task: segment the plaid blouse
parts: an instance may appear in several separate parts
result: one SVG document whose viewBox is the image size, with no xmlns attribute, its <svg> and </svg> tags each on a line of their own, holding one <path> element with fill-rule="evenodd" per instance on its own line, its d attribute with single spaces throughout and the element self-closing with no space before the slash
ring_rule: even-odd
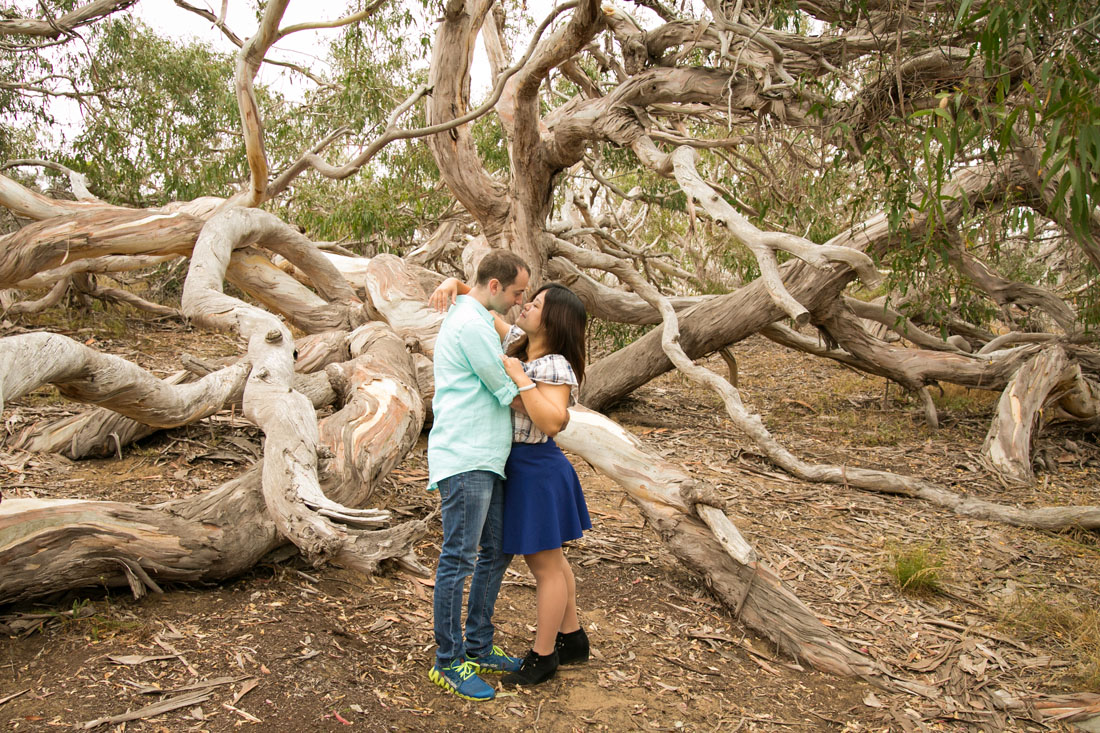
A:
<svg viewBox="0 0 1100 733">
<path fill-rule="evenodd" d="M 549 354 L 523 364 L 524 372 L 532 381 L 553 384 L 571 384 L 568 406 L 572 406 L 576 401 L 574 392 L 578 383 L 573 368 L 562 354 Z M 546 442 L 549 436 L 536 427 L 530 417 L 514 410 L 512 414 L 513 442 L 536 444 Z M 523 331 L 518 327 L 513 325 L 503 341 L 502 347 L 506 353 L 511 345 L 523 335 Z"/>
</svg>

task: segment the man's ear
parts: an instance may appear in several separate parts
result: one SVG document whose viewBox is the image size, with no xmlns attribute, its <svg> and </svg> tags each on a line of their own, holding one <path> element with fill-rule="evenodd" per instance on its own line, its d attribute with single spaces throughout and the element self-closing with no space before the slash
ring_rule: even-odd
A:
<svg viewBox="0 0 1100 733">
<path fill-rule="evenodd" d="M 493 278 L 489 280 L 488 287 L 489 292 L 491 295 L 495 295 L 503 290 L 503 287 L 498 279 Z"/>
</svg>

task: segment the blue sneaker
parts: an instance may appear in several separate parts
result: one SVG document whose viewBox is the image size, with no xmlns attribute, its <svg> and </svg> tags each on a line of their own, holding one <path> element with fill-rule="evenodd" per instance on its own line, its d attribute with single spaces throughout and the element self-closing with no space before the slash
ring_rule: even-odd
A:
<svg viewBox="0 0 1100 733">
<path fill-rule="evenodd" d="M 522 663 L 521 659 L 507 655 L 500 647 L 494 645 L 489 654 L 481 656 L 475 656 L 467 652 L 466 659 L 481 674 L 501 674 L 519 671 Z"/>
<path fill-rule="evenodd" d="M 446 666 L 442 667 L 437 663 L 432 667 L 429 673 L 429 679 L 444 690 L 451 692 L 462 698 L 475 701 L 492 700 L 495 696 L 495 690 L 476 675 L 476 666 L 463 659 L 456 659 Z"/>
</svg>

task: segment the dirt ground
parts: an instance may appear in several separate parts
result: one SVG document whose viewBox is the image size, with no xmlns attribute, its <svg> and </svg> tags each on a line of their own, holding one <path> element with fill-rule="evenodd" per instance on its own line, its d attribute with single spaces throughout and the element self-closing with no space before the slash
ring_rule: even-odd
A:
<svg viewBox="0 0 1100 733">
<path fill-rule="evenodd" d="M 1100 649 L 1086 628 L 1100 604 L 1100 539 L 1095 532 L 1052 533 L 969 519 L 925 502 L 794 480 L 765 463 L 724 418 L 718 398 L 668 374 L 644 388 L 609 413 L 655 451 L 673 459 L 732 499 L 732 519 L 793 592 L 846 640 L 925 692 L 918 695 L 818 673 L 777 652 L 773 644 L 745 627 L 676 561 L 622 490 L 575 458 L 595 527 L 567 551 L 576 571 L 582 620 L 594 644 L 589 664 L 563 669 L 547 684 L 475 704 L 445 694 L 426 679 L 432 656 L 431 581 L 391 568 L 371 578 L 337 567 L 310 568 L 292 553 L 276 554 L 240 578 L 218 585 L 169 586 L 164 594 L 133 600 L 121 589 L 87 589 L 36 603 L 0 607 L 0 727 L 14 731 L 81 729 L 150 731 L 311 730 L 422 731 L 776 731 L 1063 730 L 1068 724 L 1040 714 L 1028 696 L 1100 691 Z M 936 398 L 944 418 L 938 432 L 924 427 L 921 407 L 882 381 L 754 339 L 736 346 L 742 395 L 790 450 L 809 459 L 912 473 L 958 493 L 1023 506 L 1100 503 L 1100 446 L 1095 435 L 1051 431 L 1038 442 L 1039 480 L 1034 487 L 1009 489 L 995 482 L 976 461 L 995 399 L 985 393 L 949 390 Z M 152 503 L 212 488 L 253 462 L 260 435 L 240 419 L 221 418 L 149 438 L 124 450 L 122 459 L 80 461 L 0 451 L 3 496 L 94 498 Z M 184 352 L 211 356 L 235 353 L 235 341 L 166 324 L 90 322 L 67 333 L 167 375 Z M 498 644 L 522 655 L 533 636 L 534 584 L 520 559 L 510 569 L 497 609 Z M 393 510 L 397 519 L 430 515 L 438 499 L 425 490 L 424 440 L 378 491 L 375 504 Z M 915 547 L 938 564 L 939 590 L 922 595 L 902 592 L 888 570 L 894 559 Z M 78 409 L 46 390 L 4 407 L 7 431 Z M 434 568 L 440 534 L 438 523 L 417 549 L 421 561 Z M 124 722 L 93 722 L 167 702 L 173 709 Z M 1007 712 L 991 702 L 1009 699 L 1020 704 Z M 19 331 L 4 323 L 2 336 Z"/>
</svg>

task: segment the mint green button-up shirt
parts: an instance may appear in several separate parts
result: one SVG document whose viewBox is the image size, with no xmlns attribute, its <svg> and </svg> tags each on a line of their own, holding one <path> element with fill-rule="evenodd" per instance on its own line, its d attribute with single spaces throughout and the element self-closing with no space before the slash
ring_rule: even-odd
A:
<svg viewBox="0 0 1100 733">
<path fill-rule="evenodd" d="M 494 327 L 492 314 L 471 296 L 459 296 L 444 320 L 435 344 L 434 363 L 435 393 L 432 404 L 434 420 L 428 439 L 429 489 L 435 489 L 438 481 L 460 473 L 477 470 L 490 471 L 504 477 L 505 464 L 511 448 L 512 432 L 510 404 L 519 391 L 504 369 L 501 359 L 501 341 Z"/>
</svg>

